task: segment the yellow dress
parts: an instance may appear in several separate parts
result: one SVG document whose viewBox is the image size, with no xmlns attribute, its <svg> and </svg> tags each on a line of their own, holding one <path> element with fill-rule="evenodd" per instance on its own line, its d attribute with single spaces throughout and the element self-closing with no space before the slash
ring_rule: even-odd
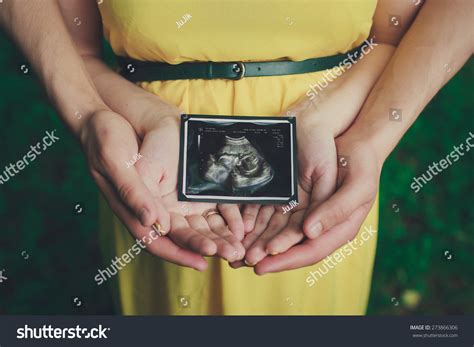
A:
<svg viewBox="0 0 474 347">
<path fill-rule="evenodd" d="M 346 52 L 362 43 L 369 35 L 377 0 L 270 0 L 266 1 L 244 0 L 180 0 L 105 0 L 99 6 L 106 36 L 116 54 L 142 60 L 178 63 L 189 61 L 259 61 L 285 59 L 300 60 Z M 147 254 L 142 253 L 116 276 L 116 298 L 122 314 L 208 315 L 357 315 L 365 313 L 369 294 L 377 236 L 373 236 L 330 269 L 322 262 L 309 267 L 259 277 L 249 268 L 231 269 L 226 261 L 210 257 L 208 270 L 202 273 L 172 264 Z M 308 91 L 309 86 L 322 79 L 323 71 L 298 75 L 246 78 L 239 81 L 221 80 L 184 80 L 142 83 L 143 88 L 178 106 L 186 113 L 217 115 L 278 115 Z M 101 233 L 106 260 L 127 252 L 134 240 L 105 204 L 101 204 Z M 377 229 L 378 201 L 362 226 Z"/>
</svg>

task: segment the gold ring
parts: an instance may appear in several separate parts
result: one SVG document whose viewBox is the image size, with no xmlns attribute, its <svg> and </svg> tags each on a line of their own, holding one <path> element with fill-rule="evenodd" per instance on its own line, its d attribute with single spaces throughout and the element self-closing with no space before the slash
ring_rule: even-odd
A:
<svg viewBox="0 0 474 347">
<path fill-rule="evenodd" d="M 209 216 L 217 214 L 220 215 L 220 214 L 217 209 L 212 208 L 210 209 L 209 209 L 203 212 L 202 215 L 206 220 Z"/>
<path fill-rule="evenodd" d="M 157 234 L 162 237 L 166 235 L 169 232 L 162 229 L 160 224 L 155 222 L 152 226 L 152 227 L 156 234 Z"/>
</svg>

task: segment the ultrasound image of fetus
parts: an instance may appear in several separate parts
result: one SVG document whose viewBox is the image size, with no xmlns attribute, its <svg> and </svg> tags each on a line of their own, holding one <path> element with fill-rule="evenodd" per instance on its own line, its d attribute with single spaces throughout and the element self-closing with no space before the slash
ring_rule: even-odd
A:
<svg viewBox="0 0 474 347">
<path fill-rule="evenodd" d="M 233 138 L 226 135 L 224 145 L 216 154 L 211 154 L 208 159 L 205 166 L 203 176 L 206 181 L 229 186 L 232 190 L 250 188 L 260 187 L 270 182 L 273 177 L 273 171 L 271 167 L 253 145 L 245 137 Z"/>
<path fill-rule="evenodd" d="M 207 167 L 204 173 L 204 178 L 208 181 L 219 184 L 224 184 L 228 179 L 232 170 L 235 165 L 235 162 L 239 159 L 233 155 L 227 155 L 225 154 L 220 156 L 211 154 L 207 162 Z"/>
</svg>

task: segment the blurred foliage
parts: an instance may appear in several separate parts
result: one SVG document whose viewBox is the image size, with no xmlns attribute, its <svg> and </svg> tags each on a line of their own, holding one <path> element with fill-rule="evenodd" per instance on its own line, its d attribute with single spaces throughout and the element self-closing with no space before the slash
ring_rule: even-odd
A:
<svg viewBox="0 0 474 347">
<path fill-rule="evenodd" d="M 473 288 L 474 272 L 472 253 L 474 242 L 473 178 L 474 160 L 472 151 L 466 153 L 461 158 L 431 180 L 417 194 L 410 188 L 413 178 L 421 176 L 433 162 L 438 162 L 449 154 L 455 146 L 465 142 L 470 132 L 474 133 L 474 91 L 473 87 L 474 63 L 472 57 L 463 68 L 432 100 L 385 163 L 381 180 L 379 239 L 368 313 L 387 314 L 474 314 L 474 292 Z M 398 307 L 394 305 L 395 300 L 401 301 Z"/>
<path fill-rule="evenodd" d="M 0 84 L 0 149 L 0 169 L 27 153 L 30 145 L 40 141 L 46 131 L 56 129 L 60 140 L 6 184 L 0 186 L 0 219 L 2 223 L 0 242 L 0 268 L 9 279 L 0 285 L 0 314 L 114 314 L 111 296 L 107 286 L 97 286 L 92 279 L 98 269 L 103 267 L 98 247 L 97 226 L 98 191 L 89 175 L 79 146 L 60 122 L 25 60 L 11 42 L 0 34 L 0 64 L 3 68 Z M 473 271 L 471 251 L 473 246 L 473 160 L 471 152 L 436 177 L 416 195 L 410 188 L 412 177 L 421 175 L 433 161 L 438 161 L 452 151 L 452 146 L 464 142 L 470 130 L 474 132 L 472 79 L 474 66 L 472 60 L 434 99 L 408 133 L 386 163 L 382 177 L 378 249 L 368 313 L 376 314 L 432 313 L 436 314 L 473 313 Z M 76 296 L 83 303 L 79 308 L 73 303 Z M 445 251 L 452 253 L 452 260 L 446 260 Z M 109 48 L 105 57 L 111 62 L 112 55 Z M 21 67 L 24 63 L 30 70 L 25 74 Z M 77 203 L 82 209 L 81 214 L 76 211 Z"/>
</svg>

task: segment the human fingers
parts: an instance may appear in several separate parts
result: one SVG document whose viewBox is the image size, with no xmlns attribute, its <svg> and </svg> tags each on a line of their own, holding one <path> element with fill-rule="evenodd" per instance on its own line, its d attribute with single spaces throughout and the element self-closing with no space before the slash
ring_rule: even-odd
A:
<svg viewBox="0 0 474 347">
<path fill-rule="evenodd" d="M 89 161 L 90 171 L 95 180 L 99 176 L 105 177 L 115 190 L 119 198 L 132 212 L 140 221 L 143 226 L 150 226 L 158 220 L 161 225 L 165 230 L 169 230 L 169 216 L 165 210 L 157 207 L 153 198 L 134 167 L 127 167 L 126 162 L 138 153 L 138 147 L 135 132 L 129 123 L 121 117 L 110 111 L 101 111 L 90 118 L 83 131 L 81 138 L 82 143 Z"/>
<path fill-rule="evenodd" d="M 207 261 L 200 255 L 186 249 L 180 247 L 166 237 L 160 237 L 150 243 L 144 245 L 148 252 L 163 259 L 178 265 L 194 268 L 199 271 L 205 270 L 208 265 Z M 127 228 L 135 239 L 140 240 L 149 236 L 153 229 L 143 226 L 120 200 L 112 186 L 104 177 L 97 177 L 96 182 L 112 210 L 117 215 Z"/>
<path fill-rule="evenodd" d="M 167 215 L 169 220 L 170 211 L 165 204 L 162 190 L 160 184 L 163 180 L 164 170 L 159 160 L 149 157 L 147 151 L 143 152 L 147 154 L 141 154 L 141 159 L 137 161 L 134 167 L 146 187 L 149 191 L 151 196 L 155 203 L 158 218 L 158 221 L 165 220 Z M 142 143 L 141 151 L 145 149 Z"/>
<path fill-rule="evenodd" d="M 228 261 L 234 261 L 239 260 L 243 258 L 245 254 L 245 248 L 237 237 L 230 231 L 225 222 L 223 218 L 218 214 L 212 214 L 206 218 L 200 217 L 204 223 L 207 223 L 210 230 L 214 236 L 213 240 L 218 244 L 218 251 L 220 256 Z"/>
<path fill-rule="evenodd" d="M 216 254 L 217 250 L 217 246 L 215 242 L 205 235 L 197 230 L 195 227 L 190 225 L 185 217 L 177 213 L 171 212 L 171 229 L 167 236 L 181 246 L 189 249 L 206 256 L 210 256 Z"/>
<path fill-rule="evenodd" d="M 306 235 L 310 238 L 314 238 L 337 225 L 344 222 L 360 207 L 373 200 L 376 196 L 378 183 L 376 177 L 369 175 L 364 175 L 362 171 L 355 175 L 347 175 L 344 179 L 340 188 L 326 201 L 317 207 L 305 219 L 303 229 Z"/>
<path fill-rule="evenodd" d="M 213 241 L 216 245 L 216 251 L 213 255 L 219 256 L 225 259 L 237 259 L 239 255 L 239 252 L 230 241 L 213 232 L 207 221 L 203 216 L 197 215 L 192 215 L 186 217 L 191 227 L 199 232 L 206 237 Z"/>
<path fill-rule="evenodd" d="M 313 240 L 308 239 L 300 245 L 296 245 L 284 253 L 271 257 L 266 258 L 256 265 L 255 272 L 260 275 L 272 272 L 278 272 L 308 266 L 317 263 L 332 253 L 337 249 L 346 243 L 354 239 L 373 202 L 373 201 L 360 206 L 345 222 L 340 224 Z"/>
<path fill-rule="evenodd" d="M 246 234 L 245 238 L 243 239 L 242 243 L 245 249 L 248 249 L 258 238 L 265 230 L 272 216 L 275 212 L 275 207 L 272 205 L 265 205 L 260 208 L 255 222 L 254 227 L 250 233 Z M 242 266 L 249 265 L 242 261 L 235 262 L 231 262 L 229 265 L 233 268 L 238 268 Z"/>
<path fill-rule="evenodd" d="M 302 241 L 304 237 L 304 234 L 302 228 L 303 218 L 306 210 L 301 210 L 292 214 L 289 219 L 287 226 L 279 233 L 274 236 L 271 240 L 269 240 L 266 246 L 267 253 L 274 255 L 279 254 L 285 252 L 293 246 Z"/>
<path fill-rule="evenodd" d="M 334 155 L 329 157 L 334 157 L 334 162 L 332 163 L 328 162 L 326 165 L 322 165 L 318 167 L 319 172 L 314 172 L 311 176 L 311 195 L 309 205 L 305 213 L 305 216 L 313 216 L 317 208 L 334 194 L 336 187 L 338 174 L 337 170 L 336 153 L 334 147 Z M 307 228 L 306 236 L 313 239 L 320 235 L 322 231 L 317 228 Z"/>
<path fill-rule="evenodd" d="M 244 237 L 244 224 L 241 212 L 237 204 L 218 204 L 217 207 L 221 215 L 227 224 L 230 230 L 236 237 L 240 242 Z"/>
<path fill-rule="evenodd" d="M 266 253 L 274 255 L 285 251 L 294 245 L 298 243 L 304 238 L 304 234 L 302 230 L 302 223 L 308 207 L 309 201 L 309 195 L 299 184 L 298 189 L 298 203 L 290 209 L 289 213 L 283 214 L 289 218 L 283 229 L 268 240 L 266 247 Z M 277 211 L 285 211 L 285 208 L 276 207 Z"/>
<path fill-rule="evenodd" d="M 160 224 L 164 230 L 168 231 L 170 228 L 170 218 L 169 214 L 164 207 L 159 196 L 153 194 L 145 184 L 135 168 L 126 169 L 125 167 L 116 169 L 109 166 L 107 172 L 110 182 L 115 186 L 122 201 L 128 207 L 137 215 L 144 226 L 149 226 L 156 222 Z"/>
<path fill-rule="evenodd" d="M 288 222 L 289 218 L 289 214 L 284 214 L 280 212 L 277 212 L 272 215 L 270 220 L 267 226 L 264 231 L 258 238 L 247 250 L 245 257 L 245 261 L 247 265 L 253 266 L 259 262 L 269 254 L 267 249 L 267 245 L 270 240 L 276 235 L 284 229 Z"/>
<path fill-rule="evenodd" d="M 246 205 L 243 207 L 242 214 L 243 221 L 244 225 L 244 229 L 245 233 L 249 233 L 250 232 L 254 229 L 256 220 L 260 209 L 262 205 L 254 204 L 249 204 L 251 205 Z"/>
</svg>

